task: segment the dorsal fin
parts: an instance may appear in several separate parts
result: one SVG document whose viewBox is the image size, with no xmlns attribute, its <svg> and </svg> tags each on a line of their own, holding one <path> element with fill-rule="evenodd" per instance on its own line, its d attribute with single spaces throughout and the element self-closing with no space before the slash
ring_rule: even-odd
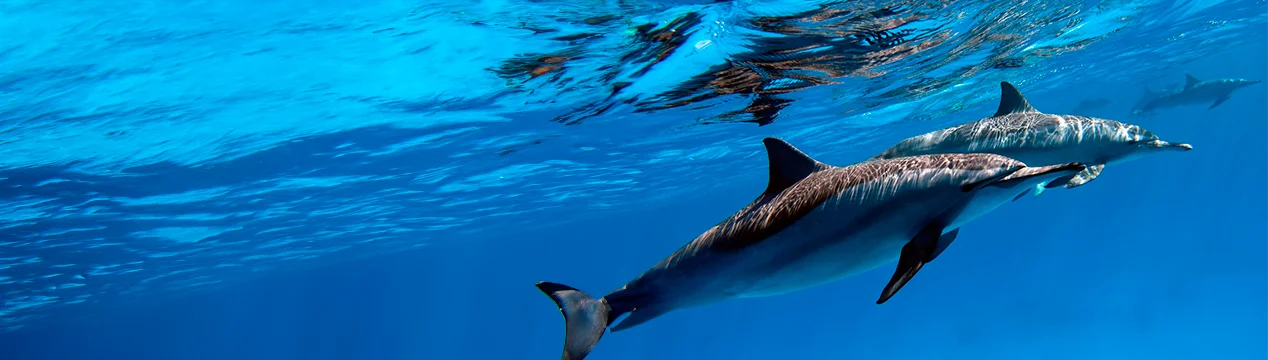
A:
<svg viewBox="0 0 1268 360">
<path fill-rule="evenodd" d="M 1186 83 L 1184 87 L 1185 89 L 1189 89 L 1193 87 L 1200 82 L 1200 80 L 1190 74 L 1186 74 Z"/>
<path fill-rule="evenodd" d="M 783 140 L 777 138 L 769 137 L 762 140 L 768 153 L 769 169 L 769 177 L 768 186 L 764 194 L 769 195 L 776 194 L 784 190 L 815 172 L 828 168 L 829 166 L 812 158 Z"/>
<path fill-rule="evenodd" d="M 993 116 L 999 116 L 1017 113 L 1026 113 L 1039 112 L 1032 107 L 1016 87 L 1008 82 L 1001 82 L 1001 99 L 998 110 Z"/>
</svg>

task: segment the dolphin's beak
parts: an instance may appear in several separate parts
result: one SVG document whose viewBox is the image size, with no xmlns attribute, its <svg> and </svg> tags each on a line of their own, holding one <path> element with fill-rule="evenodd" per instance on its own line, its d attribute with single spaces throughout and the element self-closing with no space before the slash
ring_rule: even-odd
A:
<svg viewBox="0 0 1268 360">
<path fill-rule="evenodd" d="M 1182 151 L 1189 151 L 1193 149 L 1192 145 L 1185 143 L 1171 143 L 1163 141 L 1159 141 L 1158 148 L 1161 149 L 1166 149 Z"/>
<path fill-rule="evenodd" d="M 982 183 L 977 183 L 966 186 L 964 191 L 967 192 L 980 187 L 979 185 L 1006 188 L 1012 188 L 1016 186 L 1025 184 L 1029 181 L 1040 180 L 1047 178 L 1053 183 L 1064 184 L 1071 178 L 1087 168 L 1086 165 L 1079 163 L 1068 163 L 1055 165 L 1036 167 L 1024 167 L 1007 175 L 1000 178 L 987 180 Z M 1028 187 L 1032 185 L 1024 185 Z"/>
<path fill-rule="evenodd" d="M 1002 181 L 1011 181 L 1024 179 L 1038 176 L 1064 174 L 1072 175 L 1087 169 L 1085 164 L 1077 163 L 1070 163 L 1036 167 L 1026 167 L 1019 170 L 1000 180 Z"/>
</svg>

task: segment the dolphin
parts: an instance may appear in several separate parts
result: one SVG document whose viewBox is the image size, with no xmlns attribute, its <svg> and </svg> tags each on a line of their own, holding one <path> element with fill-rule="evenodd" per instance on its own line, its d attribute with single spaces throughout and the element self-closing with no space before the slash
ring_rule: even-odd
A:
<svg viewBox="0 0 1268 360">
<path fill-rule="evenodd" d="M 1194 104 L 1201 104 L 1210 103 L 1208 110 L 1212 109 L 1227 101 L 1234 91 L 1261 82 L 1260 80 L 1232 79 L 1218 79 L 1202 81 L 1190 74 L 1186 74 L 1186 82 L 1182 89 L 1161 94 L 1156 94 L 1149 100 L 1143 102 L 1133 113 L 1137 115 L 1147 113 L 1156 110 Z"/>
<path fill-rule="evenodd" d="M 1104 107 L 1109 104 L 1113 103 L 1113 100 L 1102 98 L 1096 98 L 1094 99 L 1086 99 L 1078 103 L 1071 113 L 1080 114 L 1084 114 Z"/>
<path fill-rule="evenodd" d="M 1039 196 L 1045 189 L 1063 185 L 1066 189 L 1077 187 L 1095 179 L 1107 164 L 1124 162 L 1147 154 L 1164 151 L 1188 151 L 1193 148 L 1190 144 L 1165 142 L 1150 131 L 1135 125 L 1100 118 L 1042 113 L 1031 106 L 1017 88 L 1008 82 L 1001 82 L 1001 100 L 996 113 L 990 117 L 908 138 L 873 157 L 868 161 L 934 153 L 992 153 L 1002 155 L 1033 165 L 1046 165 L 1077 162 L 1089 165 L 1086 170 L 1073 177 L 1035 186 L 1034 196 Z"/>
<path fill-rule="evenodd" d="M 1152 101 L 1166 95 L 1171 93 L 1180 88 L 1178 84 L 1170 84 L 1161 91 L 1155 91 L 1146 86 L 1142 95 L 1133 105 L 1131 109 L 1131 113 L 1134 118 L 1142 114 L 1142 109 Z"/>
<path fill-rule="evenodd" d="M 560 283 L 538 282 L 535 286 L 554 300 L 566 323 L 562 360 L 584 360 L 618 316 L 630 315 L 610 329 L 614 333 L 649 321 L 675 310 L 698 307 L 734 298 L 773 296 L 815 286 L 873 269 L 897 259 L 898 266 L 876 303 L 885 303 L 926 264 L 934 260 L 956 239 L 960 226 L 1008 202 L 1020 192 L 1037 183 L 1075 174 L 1086 167 L 1078 162 L 1030 168 L 1022 162 L 995 154 L 934 154 L 883 160 L 838 167 L 817 161 L 781 139 L 764 138 L 770 174 L 766 190 L 751 202 L 621 287 L 598 299 L 580 290 Z"/>
</svg>

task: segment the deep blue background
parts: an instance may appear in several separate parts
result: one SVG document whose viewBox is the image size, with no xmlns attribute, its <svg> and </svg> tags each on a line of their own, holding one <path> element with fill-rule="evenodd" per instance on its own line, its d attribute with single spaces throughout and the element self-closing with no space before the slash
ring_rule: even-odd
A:
<svg viewBox="0 0 1268 360">
<path fill-rule="evenodd" d="M 1263 359 L 1268 341 L 1268 131 L 1267 86 L 1246 88 L 1216 110 L 1194 105 L 1135 121 L 1170 141 L 1193 143 L 1195 151 L 1157 155 L 1106 168 L 1100 179 L 1076 190 L 1053 190 L 1038 198 L 1024 198 L 964 227 L 956 244 L 884 306 L 872 303 L 890 275 L 889 266 L 835 283 L 777 297 L 738 300 L 673 313 L 630 330 L 605 336 L 591 359 L 878 358 L 901 359 L 1124 359 Z M 542 280 L 565 283 L 598 295 L 613 290 L 751 199 L 765 186 L 764 173 L 719 174 L 714 190 L 652 208 L 629 209 L 619 215 L 565 227 L 511 231 L 316 269 L 275 273 L 244 280 L 216 294 L 144 300 L 125 305 L 99 304 L 63 311 L 58 317 L 0 337 L 2 359 L 555 359 L 559 354 L 564 322 L 552 303 L 531 285 Z M 1062 112 L 1087 97 L 1110 96 L 1119 102 L 1100 116 L 1126 119 L 1125 105 L 1134 101 L 1143 82 L 1154 86 L 1181 81 L 1185 72 L 1204 79 L 1223 77 L 1268 78 L 1262 46 L 1211 56 L 1140 83 L 1090 89 L 1073 83 L 1057 91 L 1026 93 L 1034 105 L 1045 112 Z M 880 149 L 843 143 L 851 157 L 819 159 L 838 166 L 861 160 Z M 964 111 L 986 115 L 994 106 L 978 106 Z M 805 145 L 812 156 L 828 149 Z"/>
<path fill-rule="evenodd" d="M 964 228 L 959 242 L 890 302 L 880 307 L 871 302 L 889 275 L 888 267 L 814 289 L 776 297 L 740 300 L 675 313 L 626 332 L 607 335 L 592 357 L 607 359 L 685 358 L 803 358 L 818 357 L 926 359 L 931 358 L 1261 358 L 1268 335 L 1265 285 L 1268 160 L 1265 155 L 1265 88 L 1248 88 L 1220 108 L 1208 111 L 1201 107 L 1179 109 L 1142 123 L 1165 138 L 1195 144 L 1193 152 L 1158 155 L 1107 168 L 1097 181 L 1076 191 L 1054 191 L 1008 205 Z M 632 209 L 620 216 L 558 229 L 506 234 L 317 269 L 276 274 L 248 281 L 225 292 L 182 299 L 141 302 L 125 307 L 96 307 L 97 313 L 0 337 L 8 359 L 416 359 L 439 358 L 541 359 L 557 357 L 563 321 L 549 300 L 531 285 L 540 280 L 563 282 L 600 295 L 615 288 L 748 200 L 766 181 L 756 173 L 730 177 L 713 192 L 652 209 Z M 1033 94 L 1032 101 L 1040 109 L 1053 94 Z M 821 159 L 834 164 L 848 159 Z"/>
</svg>

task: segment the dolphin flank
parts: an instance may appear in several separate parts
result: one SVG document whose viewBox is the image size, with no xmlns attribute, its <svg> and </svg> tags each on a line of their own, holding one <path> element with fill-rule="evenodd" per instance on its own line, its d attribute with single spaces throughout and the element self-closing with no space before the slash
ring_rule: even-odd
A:
<svg viewBox="0 0 1268 360">
<path fill-rule="evenodd" d="M 1176 107 L 1194 104 L 1203 104 L 1210 103 L 1208 110 L 1213 109 L 1229 99 L 1232 93 L 1236 90 L 1262 82 L 1258 80 L 1253 81 L 1244 79 L 1218 79 L 1202 81 L 1191 75 L 1186 73 L 1186 83 L 1180 90 L 1159 94 L 1146 91 L 1146 95 L 1132 112 L 1136 115 L 1152 112 L 1159 109 Z"/>
<path fill-rule="evenodd" d="M 1161 151 L 1188 151 L 1193 148 L 1189 144 L 1164 142 L 1152 132 L 1141 127 L 1112 120 L 1081 116 L 1048 114 L 1037 111 L 1011 83 L 1001 82 L 1001 99 L 996 114 L 984 119 L 907 138 L 869 160 L 875 160 L 934 153 L 991 153 L 1006 156 L 1033 166 L 1076 162 L 1089 165 L 1086 170 L 1075 176 L 1035 187 L 1034 195 L 1038 196 L 1044 189 L 1062 185 L 1066 188 L 1073 188 L 1094 180 L 1107 164 L 1124 162 L 1144 155 Z"/>
<path fill-rule="evenodd" d="M 934 154 L 870 161 L 843 167 L 831 166 L 815 160 L 781 139 L 765 138 L 770 173 L 767 188 L 754 201 L 706 231 L 618 289 L 598 299 L 580 290 L 558 283 L 540 282 L 535 285 L 555 302 L 565 319 L 564 360 L 583 360 L 618 317 L 629 314 L 610 331 L 628 329 L 676 310 L 697 307 L 735 298 L 778 295 L 830 282 L 899 260 L 893 275 L 875 303 L 882 304 L 895 295 L 925 265 L 935 259 L 955 240 L 961 226 L 1006 203 L 1039 183 L 1074 175 L 1087 168 L 1077 162 L 1030 168 L 1025 163 L 997 154 Z"/>
</svg>

